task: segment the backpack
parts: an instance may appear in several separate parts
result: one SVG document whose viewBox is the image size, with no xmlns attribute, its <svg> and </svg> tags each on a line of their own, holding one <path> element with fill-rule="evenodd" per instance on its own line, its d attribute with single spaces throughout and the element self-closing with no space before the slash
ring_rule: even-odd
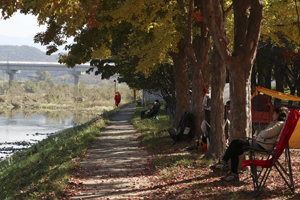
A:
<svg viewBox="0 0 300 200">
<path fill-rule="evenodd" d="M 177 141 L 182 141 L 187 139 L 190 138 L 192 139 L 194 135 L 193 134 L 193 128 L 194 124 L 193 115 L 189 112 L 187 110 L 181 118 L 180 123 L 179 121 L 179 126 L 177 127 L 177 131 L 174 130 L 174 128 L 170 128 L 169 131 L 168 131 L 171 137 L 174 141 L 174 145 Z"/>
</svg>

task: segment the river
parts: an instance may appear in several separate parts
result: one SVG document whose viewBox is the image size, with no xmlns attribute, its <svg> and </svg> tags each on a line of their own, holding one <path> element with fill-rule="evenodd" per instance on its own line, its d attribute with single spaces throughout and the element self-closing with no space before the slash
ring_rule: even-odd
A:
<svg viewBox="0 0 300 200">
<path fill-rule="evenodd" d="M 0 114 L 0 160 L 4 159 L 9 156 L 13 154 L 14 152 L 22 150 L 31 146 L 41 140 L 45 139 L 50 135 L 58 133 L 63 130 L 74 126 L 80 124 L 84 123 L 100 115 L 94 113 L 78 112 L 74 113 L 66 110 L 54 111 L 33 111 L 11 110 L 12 111 L 2 112 Z"/>
</svg>

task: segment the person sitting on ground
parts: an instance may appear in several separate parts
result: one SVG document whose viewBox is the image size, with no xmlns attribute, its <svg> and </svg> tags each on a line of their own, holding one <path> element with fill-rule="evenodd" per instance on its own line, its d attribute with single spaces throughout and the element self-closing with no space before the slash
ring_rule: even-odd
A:
<svg viewBox="0 0 300 200">
<path fill-rule="evenodd" d="M 239 177 L 237 172 L 238 170 L 239 159 L 239 155 L 241 155 L 249 150 L 249 147 L 265 150 L 271 150 L 273 147 L 279 135 L 284 124 L 284 122 L 288 112 L 288 108 L 282 105 L 280 105 L 276 107 L 275 106 L 273 116 L 273 121 L 262 131 L 258 135 L 256 140 L 252 141 L 245 139 L 236 139 L 232 140 L 223 157 L 221 161 L 210 167 L 210 169 L 215 170 L 229 171 L 227 164 L 228 160 L 231 159 L 231 170 L 226 177 L 222 177 L 221 180 L 228 182 L 235 181 L 239 181 Z"/>
<path fill-rule="evenodd" d="M 230 126 L 230 111 L 231 113 L 230 106 L 230 101 L 227 101 L 225 107 L 224 120 L 225 118 L 225 132 L 226 146 L 228 146 L 230 142 L 229 134 Z"/>
<path fill-rule="evenodd" d="M 203 138 L 207 138 L 209 134 L 210 130 L 210 124 L 209 126 L 210 120 L 210 107 L 206 107 L 205 110 L 205 118 L 202 122 L 201 125 L 201 129 L 203 133 L 202 139 Z M 225 111 L 224 115 L 225 125 L 225 135 L 226 143 L 230 142 L 229 141 L 229 134 L 230 122 L 229 118 L 230 114 L 230 101 L 227 101 L 224 107 L 224 111 Z M 206 139 L 205 140 L 206 142 Z"/>
<path fill-rule="evenodd" d="M 161 105 L 159 102 L 160 101 L 156 99 L 154 103 L 154 105 L 150 110 L 150 108 L 148 105 L 149 110 L 141 111 L 141 119 L 144 119 L 154 117 L 157 113 Z"/>
</svg>

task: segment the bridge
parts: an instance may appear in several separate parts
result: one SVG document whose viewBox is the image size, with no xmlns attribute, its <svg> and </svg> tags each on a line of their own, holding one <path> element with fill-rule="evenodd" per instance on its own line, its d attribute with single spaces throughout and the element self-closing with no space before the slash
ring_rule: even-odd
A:
<svg viewBox="0 0 300 200">
<path fill-rule="evenodd" d="M 12 61 L 0 61 L 0 70 L 2 70 L 6 72 L 9 76 L 9 81 L 13 80 L 15 75 L 19 70 L 24 71 L 22 70 L 39 71 L 39 70 L 46 71 L 64 71 L 68 72 L 74 76 L 74 84 L 78 86 L 79 80 L 79 76 L 83 74 L 91 67 L 89 64 L 77 65 L 73 67 L 75 68 L 69 68 L 65 65 L 64 64 L 60 64 L 57 62 L 32 62 Z"/>
</svg>

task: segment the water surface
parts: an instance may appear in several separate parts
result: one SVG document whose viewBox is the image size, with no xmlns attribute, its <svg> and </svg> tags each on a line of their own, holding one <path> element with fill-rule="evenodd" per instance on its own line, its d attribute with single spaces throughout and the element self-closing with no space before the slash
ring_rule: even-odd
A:
<svg viewBox="0 0 300 200">
<path fill-rule="evenodd" d="M 31 111 L 13 110 L 8 111 L 0 113 L 0 158 L 3 159 L 15 152 L 27 148 L 41 140 L 46 139 L 49 135 L 58 133 L 63 130 L 74 126 L 80 124 L 84 123 L 94 118 L 99 115 L 94 113 L 78 112 L 74 113 L 66 110 L 62 111 Z"/>
</svg>

